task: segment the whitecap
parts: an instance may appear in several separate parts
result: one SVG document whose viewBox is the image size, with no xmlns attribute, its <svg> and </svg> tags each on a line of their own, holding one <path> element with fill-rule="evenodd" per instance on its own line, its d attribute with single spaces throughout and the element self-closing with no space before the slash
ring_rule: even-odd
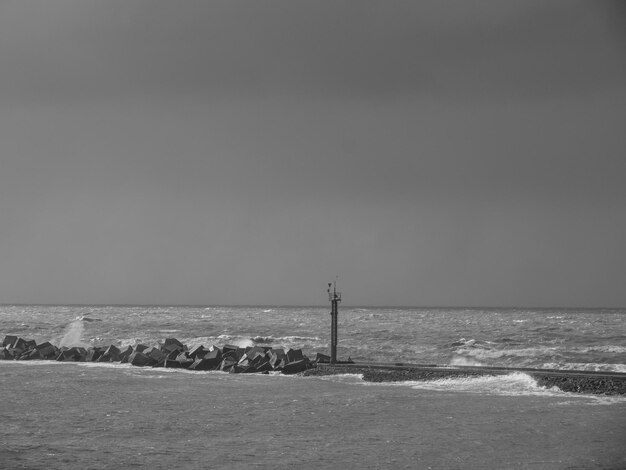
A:
<svg viewBox="0 0 626 470">
<path fill-rule="evenodd" d="M 573 395 L 554 387 L 549 389 L 538 385 L 536 380 L 529 375 L 521 372 L 514 372 L 507 375 L 459 377 L 422 381 L 390 382 L 389 385 L 408 387 L 418 390 L 425 390 L 447 392 L 460 392 L 487 395 L 514 396 L 555 396 L 560 397 Z"/>
<path fill-rule="evenodd" d="M 541 369 L 556 369 L 574 371 L 601 372 L 609 372 L 626 373 L 626 364 L 595 363 L 555 363 L 545 363 L 540 366 Z"/>
</svg>

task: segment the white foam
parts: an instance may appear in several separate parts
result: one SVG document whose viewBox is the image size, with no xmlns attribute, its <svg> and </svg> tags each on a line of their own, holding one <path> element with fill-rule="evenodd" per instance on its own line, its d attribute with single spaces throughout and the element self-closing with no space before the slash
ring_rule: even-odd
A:
<svg viewBox="0 0 626 470">
<path fill-rule="evenodd" d="M 535 357 L 539 356 L 552 355 L 557 351 L 557 347 L 542 347 L 538 348 L 529 348 L 507 349 L 482 349 L 478 348 L 462 349 L 456 351 L 457 354 L 472 356 L 478 359 L 495 359 L 509 356 L 520 357 Z"/>
<path fill-rule="evenodd" d="M 555 387 L 549 389 L 538 386 L 536 380 L 526 374 L 520 372 L 516 372 L 507 375 L 449 378 L 427 381 L 409 381 L 401 382 L 381 383 L 376 385 L 392 384 L 390 385 L 410 387 L 416 390 L 446 391 L 451 392 L 460 392 L 487 395 L 514 396 L 553 396 L 560 397 L 573 395 L 562 391 Z"/>
<path fill-rule="evenodd" d="M 84 333 L 84 326 L 81 320 L 78 319 L 71 322 L 66 328 L 65 332 L 63 336 L 59 342 L 59 347 L 64 347 L 62 346 L 71 347 L 77 346 L 84 347 L 88 347 L 90 346 L 81 339 Z"/>
<path fill-rule="evenodd" d="M 483 366 L 484 364 L 472 358 L 463 357 L 461 356 L 456 356 L 458 357 L 453 357 L 450 362 L 450 365 L 455 366 Z"/>
<path fill-rule="evenodd" d="M 626 364 L 591 363 L 544 363 L 539 368 L 552 369 L 585 371 L 608 372 L 613 372 L 626 373 Z"/>
<path fill-rule="evenodd" d="M 579 352 L 585 353 L 589 353 L 598 352 L 603 353 L 626 354 L 626 346 L 616 345 L 606 345 L 602 346 L 598 346 L 582 347 L 574 349 Z"/>
</svg>

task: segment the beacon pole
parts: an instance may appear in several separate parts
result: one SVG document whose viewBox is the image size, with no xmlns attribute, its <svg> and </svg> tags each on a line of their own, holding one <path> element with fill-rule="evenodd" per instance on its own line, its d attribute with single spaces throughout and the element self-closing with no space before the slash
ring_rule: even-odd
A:
<svg viewBox="0 0 626 470">
<path fill-rule="evenodd" d="M 338 304 L 341 300 L 341 293 L 336 291 L 336 281 L 333 283 L 329 283 L 327 292 L 329 296 L 329 300 L 331 303 L 331 354 L 330 363 L 333 364 L 337 362 L 337 334 L 338 312 Z M 331 292 L 331 287 L 333 288 Z"/>
</svg>

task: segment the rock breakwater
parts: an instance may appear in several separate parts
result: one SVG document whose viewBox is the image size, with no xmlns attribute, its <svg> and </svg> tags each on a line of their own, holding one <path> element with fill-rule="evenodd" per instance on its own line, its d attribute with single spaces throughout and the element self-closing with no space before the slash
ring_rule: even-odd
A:
<svg viewBox="0 0 626 470">
<path fill-rule="evenodd" d="M 67 362 L 119 362 L 141 367 L 155 367 L 178 368 L 199 371 L 221 371 L 233 373 L 268 373 L 272 371 L 278 371 L 284 374 L 293 374 L 302 372 L 315 366 L 315 362 L 306 357 L 300 349 L 290 349 L 276 348 L 269 346 L 240 347 L 228 344 L 221 347 L 212 346 L 207 348 L 201 345 L 191 349 L 175 338 L 168 338 L 156 346 L 151 347 L 143 344 L 139 344 L 121 349 L 113 345 L 105 347 L 58 347 L 47 341 L 38 345 L 35 341 L 9 335 L 4 338 L 0 352 L 0 360 L 51 360 Z M 326 357 L 319 354 L 316 360 L 322 360 Z"/>
</svg>

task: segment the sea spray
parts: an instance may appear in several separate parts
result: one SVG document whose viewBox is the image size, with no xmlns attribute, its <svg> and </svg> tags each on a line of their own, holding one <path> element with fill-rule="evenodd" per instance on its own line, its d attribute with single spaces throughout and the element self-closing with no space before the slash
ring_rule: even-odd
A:
<svg viewBox="0 0 626 470">
<path fill-rule="evenodd" d="M 82 337 L 84 332 L 84 327 L 83 323 L 79 320 L 74 320 L 67 325 L 63 335 L 59 342 L 59 347 L 70 347 L 77 346 L 88 347 L 88 344 L 82 341 Z"/>
</svg>

